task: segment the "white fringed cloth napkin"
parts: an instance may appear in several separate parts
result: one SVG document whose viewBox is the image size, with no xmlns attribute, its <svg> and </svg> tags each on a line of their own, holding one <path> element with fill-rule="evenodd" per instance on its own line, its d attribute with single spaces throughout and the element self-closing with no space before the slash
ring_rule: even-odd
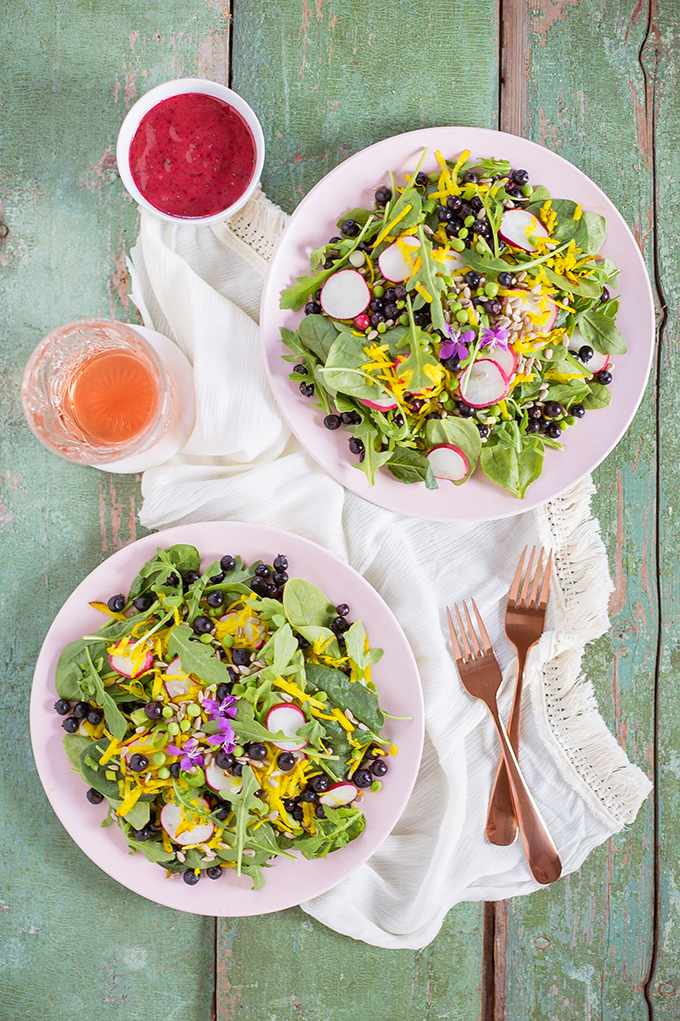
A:
<svg viewBox="0 0 680 1021">
<path fill-rule="evenodd" d="M 514 653 L 502 631 L 509 582 L 526 543 L 552 547 L 556 554 L 545 633 L 528 658 L 520 759 L 529 785 L 557 845 L 566 874 L 577 870 L 592 849 L 632 821 L 652 785 L 640 769 L 631 764 L 599 715 L 591 684 L 580 675 L 584 645 L 605 633 L 611 584 L 599 527 L 589 511 L 593 484 L 586 478 L 566 494 L 536 510 L 499 522 L 442 524 L 398 516 L 345 491 L 304 452 L 280 416 L 267 384 L 261 357 L 257 324 L 261 287 L 268 259 L 287 217 L 259 191 L 238 216 L 213 228 L 165 223 L 143 212 L 140 235 L 132 254 L 132 298 L 148 326 L 175 340 L 194 365 L 198 415 L 196 426 L 183 451 L 170 462 L 143 474 L 141 523 L 156 528 L 200 520 L 239 519 L 287 529 L 313 540 L 345 559 L 371 583 L 389 604 L 409 639 L 420 668 L 426 708 L 426 740 L 420 773 L 406 811 L 375 856 L 337 887 L 302 907 L 329 927 L 357 939 L 388 948 L 422 948 L 435 937 L 449 908 L 458 902 L 503 899 L 537 890 L 519 841 L 507 848 L 490 845 L 483 835 L 489 795 L 499 758 L 498 740 L 486 707 L 463 691 L 448 646 L 444 604 L 475 596 L 505 673 L 499 706 L 506 720 L 514 681 Z"/>
</svg>

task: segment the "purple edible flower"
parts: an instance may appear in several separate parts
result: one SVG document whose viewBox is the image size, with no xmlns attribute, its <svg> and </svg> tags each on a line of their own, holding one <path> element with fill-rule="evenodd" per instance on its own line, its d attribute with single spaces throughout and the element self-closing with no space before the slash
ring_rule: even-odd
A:
<svg viewBox="0 0 680 1021">
<path fill-rule="evenodd" d="M 507 351 L 510 333 L 509 335 L 509 330 L 503 328 L 495 327 L 493 329 L 483 328 L 482 335 L 481 347 L 489 348 L 492 352 L 497 345 Z"/>
<path fill-rule="evenodd" d="M 211 720 L 218 723 L 219 733 L 207 738 L 208 743 L 213 746 L 221 746 L 224 751 L 228 753 L 232 751 L 235 746 L 235 735 L 231 721 L 237 714 L 237 699 L 231 695 L 227 695 L 220 703 L 216 699 L 206 698 L 203 702 L 203 708 Z"/>
<path fill-rule="evenodd" d="M 235 739 L 235 734 L 230 719 L 225 716 L 219 716 L 217 719 L 219 733 L 208 737 L 207 742 L 212 746 L 221 746 L 222 750 L 228 753 L 232 752 L 236 744 Z"/>
<path fill-rule="evenodd" d="M 237 700 L 233 695 L 228 695 L 220 702 L 210 698 L 204 698 L 202 705 L 203 709 L 212 720 L 216 720 L 221 716 L 227 716 L 233 719 L 236 715 L 237 709 Z"/>
<path fill-rule="evenodd" d="M 450 339 L 442 344 L 439 353 L 440 360 L 445 360 L 452 356 L 456 356 L 462 361 L 467 357 L 468 353 L 467 345 L 476 338 L 473 330 L 468 330 L 459 335 L 450 324 L 446 324 L 446 329 Z"/>
<path fill-rule="evenodd" d="M 167 745 L 167 751 L 174 755 L 182 755 L 180 766 L 182 770 L 189 771 L 193 765 L 202 767 L 205 761 L 203 756 L 199 750 L 200 747 L 197 739 L 192 737 L 185 744 L 183 748 L 171 745 Z"/>
</svg>

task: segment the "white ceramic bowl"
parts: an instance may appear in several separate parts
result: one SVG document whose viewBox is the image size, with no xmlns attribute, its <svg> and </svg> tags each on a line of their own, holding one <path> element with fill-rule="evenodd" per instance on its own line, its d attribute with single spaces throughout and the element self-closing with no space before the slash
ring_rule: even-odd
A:
<svg viewBox="0 0 680 1021">
<path fill-rule="evenodd" d="M 244 99 L 228 87 L 206 79 L 186 78 L 169 81 L 153 88 L 140 98 L 129 111 L 122 124 L 118 136 L 116 154 L 118 168 L 121 179 L 127 191 L 138 204 L 160 218 L 169 222 L 207 224 L 228 218 L 244 206 L 256 188 L 263 168 L 265 152 L 264 138 L 260 122 L 252 109 Z M 163 100 L 188 93 L 198 93 L 216 98 L 228 104 L 244 119 L 251 131 L 254 139 L 256 159 L 254 171 L 249 185 L 237 201 L 223 210 L 205 217 L 178 217 L 165 213 L 154 206 L 142 195 L 135 183 L 131 172 L 129 158 L 130 146 L 142 119 L 150 110 Z"/>
</svg>

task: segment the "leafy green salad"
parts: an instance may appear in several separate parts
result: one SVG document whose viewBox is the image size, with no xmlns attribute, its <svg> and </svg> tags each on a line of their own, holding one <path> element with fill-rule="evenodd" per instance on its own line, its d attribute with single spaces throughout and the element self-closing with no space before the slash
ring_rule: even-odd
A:
<svg viewBox="0 0 680 1021">
<path fill-rule="evenodd" d="M 333 605 L 316 586 L 301 578 L 288 578 L 288 559 L 280 553 L 270 566 L 259 561 L 246 567 L 240 557 L 225 555 L 202 572 L 199 551 L 189 544 L 159 549 L 135 578 L 128 594 L 118 593 L 94 605 L 109 618 L 96 633 L 83 636 L 63 649 L 56 672 L 57 712 L 63 719 L 65 753 L 88 787 L 87 800 L 111 806 L 103 826 L 115 818 L 131 847 L 192 886 L 204 876 L 217 880 L 227 868 L 251 878 L 255 890 L 264 886 L 263 869 L 296 850 L 307 858 L 320 858 L 356 839 L 364 829 L 363 797 L 379 790 L 395 747 L 380 734 L 385 720 L 370 673 L 383 651 L 371 648 L 361 619 L 349 623 L 347 604 Z"/>
<path fill-rule="evenodd" d="M 311 272 L 281 294 L 281 308 L 305 311 L 297 330 L 282 329 L 287 360 L 295 363 L 290 377 L 324 414 L 325 428 L 349 430 L 349 450 L 372 486 L 379 468 L 401 481 L 436 489 L 442 479 L 462 486 L 478 466 L 488 478 L 521 498 L 541 473 L 547 448 L 564 449 L 559 437 L 588 413 L 610 404 L 615 355 L 625 354 L 626 346 L 616 322 L 619 302 L 610 292 L 619 272 L 612 261 L 598 255 L 606 235 L 606 219 L 570 199 L 554 199 L 544 185 L 531 185 L 528 172 L 500 159 L 471 157 L 468 151 L 451 160 L 436 152 L 438 170 L 425 175 L 418 166 L 401 186 L 394 179 L 376 189 L 371 208 L 357 207 L 338 218 L 336 235 L 311 254 Z"/>
</svg>

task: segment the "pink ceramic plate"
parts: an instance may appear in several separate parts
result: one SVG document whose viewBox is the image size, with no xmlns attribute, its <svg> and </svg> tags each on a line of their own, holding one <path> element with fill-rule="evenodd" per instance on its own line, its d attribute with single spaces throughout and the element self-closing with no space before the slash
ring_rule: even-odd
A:
<svg viewBox="0 0 680 1021">
<path fill-rule="evenodd" d="M 385 602 L 359 574 L 330 552 L 301 537 L 280 530 L 239 522 L 211 522 L 181 526 L 147 536 L 116 553 L 93 571 L 74 591 L 58 614 L 47 635 L 36 666 L 31 698 L 31 737 L 39 776 L 56 814 L 81 849 L 104 871 L 128 888 L 156 902 L 180 910 L 214 916 L 240 916 L 267 913 L 299 904 L 332 888 L 371 856 L 393 828 L 406 804 L 414 784 L 422 751 L 424 724 L 421 684 L 413 654 L 401 629 Z M 251 891 L 251 881 L 226 870 L 218 882 L 204 879 L 194 887 L 187 886 L 180 877 L 166 880 L 164 870 L 139 854 L 130 856 L 122 831 L 115 824 L 101 829 L 106 805 L 92 806 L 85 798 L 85 784 L 71 768 L 63 749 L 61 719 L 52 709 L 57 696 L 54 685 L 55 668 L 62 648 L 68 643 L 101 626 L 103 616 L 87 604 L 94 600 L 105 600 L 119 591 L 126 592 L 134 576 L 160 545 L 166 547 L 176 543 L 193 543 L 200 551 L 204 568 L 226 553 L 241 555 L 246 563 L 259 559 L 271 562 L 280 551 L 289 557 L 291 575 L 303 577 L 318 585 L 335 603 L 348 602 L 353 619 L 362 618 L 374 647 L 384 648 L 384 656 L 373 672 L 383 708 L 393 716 L 412 717 L 407 721 L 386 721 L 385 733 L 399 748 L 399 754 L 389 760 L 390 769 L 380 793 L 366 797 L 367 828 L 356 841 L 326 858 L 312 861 L 282 859 L 265 872 L 266 886 L 258 892 Z"/>
<path fill-rule="evenodd" d="M 272 256 L 262 298 L 261 329 L 265 363 L 275 398 L 293 432 L 322 468 L 353 492 L 382 507 L 407 515 L 438 520 L 489 520 L 516 515 L 560 494 L 597 466 L 617 444 L 630 423 L 644 394 L 654 347 L 654 311 L 652 294 L 643 260 L 628 226 L 608 198 L 587 176 L 558 155 L 534 143 L 512 135 L 479 128 L 443 127 L 420 129 L 378 142 L 347 160 L 319 182 L 297 207 Z M 438 490 L 428 491 L 422 483 L 404 485 L 381 468 L 371 489 L 364 474 L 351 465 L 357 459 L 348 453 L 348 433 L 342 429 L 332 433 L 323 427 L 323 414 L 299 393 L 298 386 L 287 378 L 292 366 L 281 357 L 287 352 L 280 339 L 280 327 L 295 329 L 303 314 L 279 309 L 280 292 L 310 271 L 309 254 L 336 233 L 336 219 L 355 206 L 370 206 L 376 186 L 389 182 L 388 171 L 393 171 L 398 179 L 415 168 L 424 146 L 430 150 L 422 169 L 428 173 L 437 167 L 434 152 L 438 149 L 448 158 L 470 148 L 473 155 L 508 159 L 514 167 L 528 169 L 533 184 L 543 184 L 555 197 L 569 198 L 606 217 L 609 230 L 601 254 L 614 260 L 619 269 L 620 311 L 617 320 L 628 346 L 628 354 L 616 357 L 611 407 L 590 413 L 565 435 L 565 452 L 547 450 L 543 473 L 521 501 L 487 479 L 479 470 L 461 488 L 442 481 Z"/>
</svg>

